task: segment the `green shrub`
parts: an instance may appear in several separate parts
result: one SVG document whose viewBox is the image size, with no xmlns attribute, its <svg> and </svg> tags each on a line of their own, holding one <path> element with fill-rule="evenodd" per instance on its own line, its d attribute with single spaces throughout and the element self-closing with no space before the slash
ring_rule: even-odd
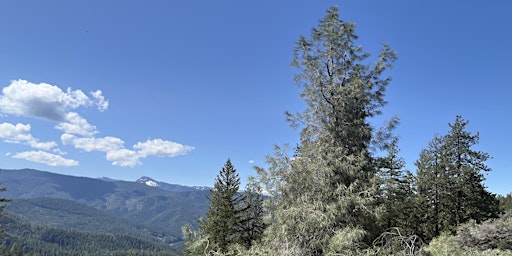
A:
<svg viewBox="0 0 512 256">
<path fill-rule="evenodd" d="M 489 220 L 477 225 L 473 220 L 459 227 L 454 241 L 460 246 L 482 250 L 490 250 L 494 249 L 507 250 L 512 250 L 512 213 L 508 213 L 497 219 Z"/>
</svg>

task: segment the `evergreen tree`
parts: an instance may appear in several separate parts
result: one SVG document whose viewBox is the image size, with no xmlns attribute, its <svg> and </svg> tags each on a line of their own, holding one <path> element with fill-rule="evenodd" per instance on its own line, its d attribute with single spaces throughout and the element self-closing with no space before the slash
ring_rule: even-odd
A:
<svg viewBox="0 0 512 256">
<path fill-rule="evenodd" d="M 0 197 L 0 215 L 1 215 L 5 207 L 6 203 L 10 202 L 10 200 L 6 198 L 2 197 Z M 7 191 L 5 187 L 0 187 L 0 193 Z M 2 232 L 1 228 L 0 231 L 1 232 Z"/>
<path fill-rule="evenodd" d="M 2 215 L 6 203 L 10 202 L 10 200 L 6 198 L 2 197 L 0 197 L 0 215 Z M 7 245 L 5 242 L 0 245 L 0 255 L 7 255 L 7 249 L 8 251 Z M 1 187 L 0 189 L 0 193 L 6 191 L 6 189 L 5 187 Z M 2 237 L 2 234 L 4 231 L 2 227 L 0 227 L 0 237 Z"/>
<path fill-rule="evenodd" d="M 383 228 L 387 230 L 391 228 L 398 228 L 402 230 L 407 230 L 408 233 L 415 233 L 414 222 L 410 217 L 415 209 L 415 200 L 414 175 L 409 171 L 405 170 L 405 161 L 398 155 L 399 151 L 398 146 L 398 137 L 392 137 L 389 144 L 385 146 L 387 153 L 385 157 L 380 158 L 379 165 L 380 169 L 379 174 L 380 180 L 380 200 L 382 201 L 383 211 L 381 218 Z"/>
<path fill-rule="evenodd" d="M 491 157 L 487 153 L 473 150 L 472 147 L 479 143 L 479 134 L 473 135 L 465 129 L 469 122 L 464 120 L 461 116 L 457 116 L 455 122 L 449 125 L 451 129 L 446 136 L 446 145 L 448 148 L 449 166 L 447 169 L 453 177 L 450 184 L 453 188 L 453 195 L 456 195 L 458 200 L 455 201 L 454 218 L 455 226 L 472 219 L 479 223 L 490 218 L 497 218 L 499 211 L 499 202 L 494 194 L 487 191 L 483 183 L 485 179 L 483 172 L 488 172 L 492 170 L 484 163 Z"/>
<path fill-rule="evenodd" d="M 217 177 L 213 188 L 209 197 L 209 207 L 204 219 L 199 221 L 200 231 L 207 235 L 210 243 L 218 248 L 221 252 L 225 252 L 230 244 L 238 242 L 239 236 L 238 230 L 242 211 L 246 209 L 240 209 L 245 196 L 239 193 L 240 179 L 236 171 L 229 158 Z"/>
<path fill-rule="evenodd" d="M 260 241 L 267 226 L 263 218 L 265 214 L 263 206 L 263 192 L 261 186 L 251 177 L 246 187 L 245 192 L 246 196 L 242 208 L 247 210 L 242 212 L 239 230 L 240 234 L 240 243 L 247 248 L 249 248 L 256 242 Z"/>
<path fill-rule="evenodd" d="M 203 220 L 199 220 L 199 229 L 196 231 L 192 230 L 189 225 L 183 227 L 182 231 L 185 239 L 185 255 L 214 255 L 225 254 L 234 248 L 237 250 L 247 249 L 260 240 L 267 225 L 263 221 L 264 212 L 263 207 L 262 188 L 252 180 L 249 181 L 245 193 L 239 193 L 240 179 L 229 158 L 217 177 L 213 188 L 209 197 L 209 207 Z"/>
<path fill-rule="evenodd" d="M 377 181 L 376 176 L 377 171 L 375 159 L 370 152 L 373 131 L 368 119 L 380 113 L 380 108 L 385 105 L 384 94 L 389 78 L 380 79 L 381 75 L 395 61 L 395 55 L 385 44 L 375 64 L 368 63 L 369 54 L 364 52 L 356 42 L 358 38 L 354 31 L 355 25 L 341 20 L 338 15 L 338 7 L 330 7 L 326 15 L 312 31 L 310 38 L 301 37 L 296 45 L 294 59 L 292 65 L 299 70 L 295 80 L 302 89 L 301 96 L 308 106 L 304 112 L 295 114 L 287 114 L 292 126 L 302 128 L 299 145 L 296 149 L 296 157 L 290 158 L 278 150 L 275 156 L 268 159 L 270 166 L 267 172 L 259 168 L 262 182 L 265 182 L 270 192 L 277 194 L 270 206 L 272 219 L 271 232 L 267 242 L 278 254 L 297 255 L 317 255 L 356 252 L 363 240 L 368 241 L 375 230 Z"/>
<path fill-rule="evenodd" d="M 484 162 L 490 157 L 487 153 L 473 150 L 472 147 L 479 143 L 479 134 L 474 135 L 465 130 L 468 122 L 457 116 L 455 122 L 449 125 L 451 129 L 446 136 L 437 136 L 430 143 L 428 148 L 423 150 L 419 159 L 416 163 L 417 169 L 418 192 L 425 219 L 423 231 L 425 236 L 428 240 L 438 235 L 443 231 L 454 231 L 455 227 L 472 219 L 479 223 L 487 219 L 498 217 L 499 211 L 499 203 L 494 194 L 487 191 L 483 183 L 484 179 L 483 172 L 491 171 Z"/>
<path fill-rule="evenodd" d="M 502 195 L 497 195 L 497 198 L 500 203 L 500 208 L 502 212 L 511 212 L 512 214 L 512 193 L 508 193 L 508 194 L 504 196 Z"/>
<path fill-rule="evenodd" d="M 23 254 L 23 252 L 21 248 L 18 244 L 14 244 L 11 248 L 8 255 L 11 256 L 22 256 Z"/>
<path fill-rule="evenodd" d="M 422 210 L 422 214 L 421 218 L 423 221 L 421 230 L 422 231 L 421 235 L 426 238 L 432 238 L 440 234 L 440 231 L 444 229 L 441 225 L 445 222 L 441 220 L 442 211 L 449 202 L 447 202 L 446 188 L 447 178 L 442 169 L 443 167 L 443 156 L 444 152 L 443 143 L 443 138 L 437 135 L 429 144 L 428 148 L 421 151 L 420 158 L 416 161 L 417 173 L 418 200 Z"/>
</svg>

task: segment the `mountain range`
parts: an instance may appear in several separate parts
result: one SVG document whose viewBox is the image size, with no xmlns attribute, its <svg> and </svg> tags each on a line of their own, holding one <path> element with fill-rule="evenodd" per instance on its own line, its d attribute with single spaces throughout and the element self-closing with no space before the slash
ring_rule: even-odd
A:
<svg viewBox="0 0 512 256">
<path fill-rule="evenodd" d="M 149 177 L 142 177 L 135 181 L 125 181 L 106 178 L 92 178 L 71 176 L 30 169 L 19 170 L 0 170 L 0 181 L 6 189 L 0 196 L 12 200 L 6 206 L 4 211 L 14 219 L 19 219 L 34 225 L 38 225 L 75 232 L 85 232 L 89 234 L 122 236 L 165 245 L 178 244 L 182 241 L 181 234 L 181 227 L 187 223 L 194 226 L 199 218 L 207 211 L 209 188 L 185 186 L 157 181 Z M 5 228 L 7 234 L 16 234 L 14 230 L 9 230 Z"/>
</svg>

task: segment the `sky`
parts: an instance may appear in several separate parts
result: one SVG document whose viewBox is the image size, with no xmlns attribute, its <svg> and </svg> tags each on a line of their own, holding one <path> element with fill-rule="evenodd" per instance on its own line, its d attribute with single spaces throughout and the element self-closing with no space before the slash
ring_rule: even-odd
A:
<svg viewBox="0 0 512 256">
<path fill-rule="evenodd" d="M 396 114 L 401 122 L 395 133 L 400 136 L 400 153 L 412 171 L 420 152 L 436 134 L 445 135 L 458 114 L 469 121 L 468 130 L 481 136 L 476 148 L 493 156 L 486 164 L 493 170 L 486 174 L 486 184 L 491 192 L 505 194 L 512 191 L 510 146 L 512 142 L 511 86 L 512 2 L 507 0 L 485 1 L 419 1 L 401 0 L 379 1 L 362 0 L 344 1 L 251 0 L 127 1 L 116 0 L 108 1 L 27 1 L 0 1 L 0 169 L 30 168 L 70 175 L 135 180 L 143 175 L 174 184 L 211 186 L 226 160 L 230 158 L 241 177 L 243 185 L 249 175 L 255 175 L 253 165 L 265 166 L 265 157 L 273 152 L 274 145 L 297 144 L 299 133 L 286 123 L 284 111 L 297 112 L 305 108 L 292 77 L 298 72 L 290 66 L 294 44 L 302 34 L 307 37 L 331 5 L 339 5 L 341 19 L 355 23 L 360 45 L 375 57 L 384 41 L 399 55 L 395 65 L 386 75 L 392 77 L 386 96 L 389 103 L 383 110 L 383 115 L 371 121 L 377 127 Z"/>
</svg>

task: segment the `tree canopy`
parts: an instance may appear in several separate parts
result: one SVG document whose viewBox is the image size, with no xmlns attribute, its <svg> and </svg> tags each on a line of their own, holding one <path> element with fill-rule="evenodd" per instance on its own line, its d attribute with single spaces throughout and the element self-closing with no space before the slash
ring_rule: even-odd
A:
<svg viewBox="0 0 512 256">
<path fill-rule="evenodd" d="M 269 157 L 270 168 L 266 170 L 260 169 L 262 178 L 278 196 L 274 206 L 271 242 L 275 242 L 275 246 L 281 248 L 286 244 L 287 251 L 282 253 L 290 255 L 322 255 L 328 253 L 341 253 L 358 249 L 358 243 L 371 237 L 375 227 L 377 203 L 375 199 L 378 184 L 376 178 L 377 170 L 375 158 L 370 151 L 373 135 L 373 128 L 370 124 L 370 118 L 380 114 L 381 108 L 385 105 L 384 94 L 390 79 L 382 76 L 385 70 L 391 66 L 397 56 L 385 43 L 377 59 L 373 64 L 368 59 L 370 55 L 357 44 L 358 37 L 355 32 L 355 24 L 340 20 L 337 7 L 328 8 L 326 15 L 312 31 L 309 38 L 301 37 L 296 44 L 292 65 L 299 70 L 294 80 L 302 90 L 301 96 L 307 107 L 302 113 L 286 114 L 292 126 L 301 128 L 300 142 L 295 151 L 295 156 L 290 157 L 278 149 L 274 156 Z"/>
<path fill-rule="evenodd" d="M 500 212 L 499 203 L 495 195 L 489 192 L 484 185 L 484 173 L 491 170 L 485 163 L 490 157 L 487 153 L 472 149 L 479 141 L 479 134 L 471 134 L 466 128 L 468 123 L 461 116 L 457 116 L 455 122 L 451 124 L 449 133 L 443 136 L 437 136 L 430 142 L 429 147 L 423 150 L 416 164 L 417 168 L 417 175 L 418 193 L 424 214 L 424 235 L 428 240 L 438 235 L 443 231 L 454 231 L 457 226 L 470 220 L 474 220 L 479 223 L 490 218 L 497 218 Z"/>
</svg>

